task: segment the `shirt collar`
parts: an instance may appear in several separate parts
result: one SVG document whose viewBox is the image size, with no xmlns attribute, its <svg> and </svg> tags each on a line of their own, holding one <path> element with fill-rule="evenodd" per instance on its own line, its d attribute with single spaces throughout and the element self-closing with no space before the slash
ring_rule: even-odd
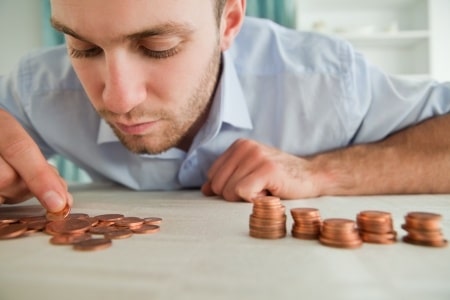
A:
<svg viewBox="0 0 450 300">
<path fill-rule="evenodd" d="M 236 128 L 245 129 L 252 129 L 253 127 L 248 109 L 247 104 L 233 61 L 228 52 L 224 52 L 223 55 L 222 75 L 218 84 L 208 118 L 205 124 L 196 137 L 193 143 L 193 148 L 214 138 L 222 128 L 222 124 L 226 123 Z"/>
<path fill-rule="evenodd" d="M 207 122 L 199 134 L 204 136 L 200 140 L 208 137 L 211 138 L 217 134 L 221 127 L 221 123 L 226 123 L 238 128 L 245 129 L 252 129 L 253 127 L 247 105 L 232 58 L 228 52 L 223 52 L 223 65 L 222 74 L 214 98 L 212 107 Z M 116 135 L 106 121 L 101 118 L 97 139 L 98 145 L 114 142 L 120 142 Z M 151 157 L 165 157 L 169 158 L 178 157 L 186 152 L 173 148 L 161 154 L 157 155 L 143 155 Z"/>
<path fill-rule="evenodd" d="M 221 107 L 221 115 L 222 121 L 236 127 L 244 129 L 252 129 L 253 127 L 244 94 L 232 59 L 229 53 L 225 52 L 223 56 L 223 71 L 220 92 L 221 101 L 220 99 Z"/>
</svg>

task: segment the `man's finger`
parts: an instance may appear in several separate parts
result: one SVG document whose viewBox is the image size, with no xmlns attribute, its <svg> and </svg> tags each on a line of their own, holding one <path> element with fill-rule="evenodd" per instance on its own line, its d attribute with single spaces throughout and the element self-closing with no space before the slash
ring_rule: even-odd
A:
<svg viewBox="0 0 450 300">
<path fill-rule="evenodd" d="M 54 212 L 63 210 L 67 203 L 67 197 L 68 193 L 66 187 L 61 183 L 61 179 L 49 165 L 38 147 L 32 139 L 16 120 L 6 112 L 0 110 L 0 127 L 3 131 L 0 135 L 0 155 L 19 175 L 26 184 L 29 189 L 39 200 L 47 210 Z"/>
</svg>

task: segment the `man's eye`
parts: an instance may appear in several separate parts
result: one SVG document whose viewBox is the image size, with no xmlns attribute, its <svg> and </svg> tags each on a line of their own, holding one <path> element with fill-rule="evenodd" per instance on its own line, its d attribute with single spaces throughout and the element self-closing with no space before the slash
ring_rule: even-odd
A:
<svg viewBox="0 0 450 300">
<path fill-rule="evenodd" d="M 70 56 L 73 58 L 87 58 L 94 57 L 102 53 L 102 49 L 98 47 L 94 47 L 89 49 L 83 50 L 79 50 L 74 48 L 70 48 Z"/>
<path fill-rule="evenodd" d="M 175 55 L 179 52 L 179 47 L 177 46 L 178 47 L 174 47 L 167 50 L 159 51 L 149 49 L 145 47 L 140 47 L 140 48 L 144 55 L 152 58 L 159 59 L 163 59 L 168 58 Z"/>
</svg>

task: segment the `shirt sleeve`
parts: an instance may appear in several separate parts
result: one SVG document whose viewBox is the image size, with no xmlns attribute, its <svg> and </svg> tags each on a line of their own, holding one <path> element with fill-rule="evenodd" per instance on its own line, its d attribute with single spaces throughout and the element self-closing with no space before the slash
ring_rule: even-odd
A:
<svg viewBox="0 0 450 300">
<path fill-rule="evenodd" d="M 24 58 L 12 72 L 4 76 L 0 76 L 0 108 L 11 114 L 22 126 L 39 146 L 45 157 L 49 158 L 50 156 L 54 155 L 54 151 L 46 144 L 35 129 L 28 115 L 26 114 L 25 105 L 31 101 L 33 93 L 30 88 L 32 85 L 30 84 L 31 74 L 36 70 L 31 70 L 27 62 L 27 58 Z"/>
<path fill-rule="evenodd" d="M 450 83 L 430 80 L 415 80 L 402 77 L 389 75 L 370 63 L 359 53 L 352 51 L 348 55 L 348 70 L 343 81 L 349 102 L 346 106 L 350 127 L 353 132 L 351 143 L 365 143 L 380 140 L 395 132 L 434 116 L 446 114 L 450 112 Z"/>
</svg>

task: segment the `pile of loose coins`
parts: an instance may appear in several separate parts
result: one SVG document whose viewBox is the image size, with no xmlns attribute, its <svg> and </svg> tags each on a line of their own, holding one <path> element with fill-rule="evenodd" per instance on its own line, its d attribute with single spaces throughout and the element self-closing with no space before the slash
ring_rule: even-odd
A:
<svg viewBox="0 0 450 300">
<path fill-rule="evenodd" d="M 250 236 L 258 238 L 271 239 L 278 239 L 286 236 L 286 220 L 285 207 L 281 203 L 280 199 L 276 197 L 261 197 L 254 200 L 253 210 L 250 216 Z"/>
<path fill-rule="evenodd" d="M 394 229 L 392 215 L 388 212 L 372 210 L 366 210 L 358 213 L 355 220 L 339 218 L 332 218 L 321 220 L 319 209 L 303 207 L 290 209 L 293 221 L 291 234 L 294 238 L 309 240 L 318 240 L 322 245 L 339 248 L 360 248 L 364 243 L 385 244 L 392 244 L 397 242 L 397 233 Z M 265 239 L 278 239 L 286 236 L 286 221 L 285 208 L 278 197 L 260 197 L 253 200 L 253 209 L 250 218 L 250 236 Z M 401 227 L 409 233 L 401 239 L 407 243 L 417 245 L 433 247 L 446 247 L 447 243 L 440 227 L 441 215 L 427 212 L 410 212 L 405 217 L 405 223 Z"/>
<path fill-rule="evenodd" d="M 70 207 L 57 214 L 50 214 L 35 216 L 12 214 L 10 216 L 3 214 L 0 218 L 0 239 L 9 239 L 28 236 L 36 232 L 44 232 L 51 235 L 50 243 L 54 245 L 71 245 L 75 250 L 84 251 L 90 251 L 108 248 L 112 245 L 112 240 L 129 238 L 134 234 L 151 234 L 159 231 L 162 219 L 158 217 L 139 218 L 137 217 L 127 217 L 121 214 L 105 214 L 91 217 L 87 214 L 79 213 L 70 213 Z"/>
</svg>

